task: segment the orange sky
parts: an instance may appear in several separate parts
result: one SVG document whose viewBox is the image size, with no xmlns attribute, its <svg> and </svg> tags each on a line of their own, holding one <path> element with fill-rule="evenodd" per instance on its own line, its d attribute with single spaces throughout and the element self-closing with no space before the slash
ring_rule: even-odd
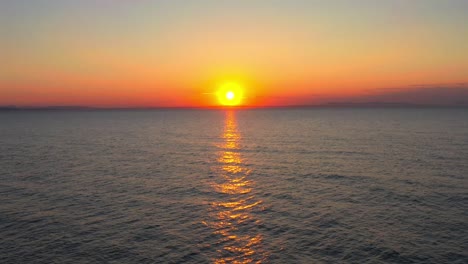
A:
<svg viewBox="0 0 468 264">
<path fill-rule="evenodd" d="M 53 1 L 25 4 L 20 1 L 0 4 L 2 62 L 0 66 L 0 105 L 36 106 L 59 105 L 74 105 L 108 107 L 197 106 L 217 105 L 216 91 L 223 83 L 233 81 L 244 86 L 243 105 L 273 105 L 316 104 L 339 101 L 366 100 L 391 89 L 423 93 L 437 88 L 440 94 L 446 89 L 466 89 L 468 80 L 468 28 L 466 22 L 468 3 L 460 1 L 358 1 L 352 4 L 347 1 L 270 1 L 228 2 L 201 0 L 156 2 L 146 1 Z M 378 100 L 393 100 L 391 95 Z M 418 103 L 418 96 L 413 96 L 411 100 Z"/>
</svg>

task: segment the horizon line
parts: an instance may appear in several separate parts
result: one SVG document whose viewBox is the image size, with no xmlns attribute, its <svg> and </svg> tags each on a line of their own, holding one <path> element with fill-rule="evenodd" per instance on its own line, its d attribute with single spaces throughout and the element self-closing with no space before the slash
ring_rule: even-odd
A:
<svg viewBox="0 0 468 264">
<path fill-rule="evenodd" d="M 411 103 L 389 102 L 328 102 L 330 103 L 318 104 L 294 105 L 276 105 L 254 106 L 249 105 L 229 106 L 220 106 L 216 105 L 210 106 L 121 106 L 96 106 L 74 105 L 59 105 L 35 106 L 0 105 L 0 111 L 31 110 L 165 110 L 163 109 L 172 110 L 185 110 L 225 110 L 230 109 L 234 110 L 251 109 L 272 109 L 279 108 L 277 109 L 298 108 L 468 108 L 468 103 L 452 104 L 425 104 Z"/>
</svg>

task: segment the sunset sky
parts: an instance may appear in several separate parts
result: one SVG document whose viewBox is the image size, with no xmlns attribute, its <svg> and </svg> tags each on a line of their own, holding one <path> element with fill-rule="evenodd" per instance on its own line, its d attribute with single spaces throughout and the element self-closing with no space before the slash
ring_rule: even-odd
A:
<svg viewBox="0 0 468 264">
<path fill-rule="evenodd" d="M 219 104 L 216 93 L 223 84 L 231 82 L 242 86 L 242 104 L 253 106 L 321 104 L 331 102 L 360 102 L 373 101 L 453 104 L 468 102 L 468 1 L 442 1 L 438 0 L 412 1 L 315 1 L 311 0 L 219 1 L 145 1 L 104 0 L 96 1 L 42 1 L 9 0 L 0 2 L 0 105 L 34 106 L 69 105 L 108 107 L 211 106 Z"/>
</svg>

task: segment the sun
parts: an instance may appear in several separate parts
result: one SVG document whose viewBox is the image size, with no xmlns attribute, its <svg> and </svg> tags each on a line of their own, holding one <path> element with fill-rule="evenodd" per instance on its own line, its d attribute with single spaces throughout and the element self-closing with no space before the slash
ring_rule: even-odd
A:
<svg viewBox="0 0 468 264">
<path fill-rule="evenodd" d="M 239 83 L 233 82 L 226 82 L 221 85 L 220 86 L 217 92 L 217 97 L 220 104 L 226 106 L 236 106 L 241 104 L 242 103 L 243 93 L 243 88 Z"/>
<path fill-rule="evenodd" d="M 234 92 L 230 91 L 229 90 L 226 94 L 226 99 L 231 100 L 232 100 L 236 97 L 235 96 Z"/>
</svg>

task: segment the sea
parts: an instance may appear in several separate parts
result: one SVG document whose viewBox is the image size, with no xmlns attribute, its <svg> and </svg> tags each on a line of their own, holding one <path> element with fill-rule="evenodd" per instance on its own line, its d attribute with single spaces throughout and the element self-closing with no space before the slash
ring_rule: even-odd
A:
<svg viewBox="0 0 468 264">
<path fill-rule="evenodd" d="M 214 110 L 174 109 L 139 110 L 28 110 L 0 112 L 0 263 L 468 263 L 468 108 L 294 108 L 290 109 L 224 109 Z"/>
</svg>

